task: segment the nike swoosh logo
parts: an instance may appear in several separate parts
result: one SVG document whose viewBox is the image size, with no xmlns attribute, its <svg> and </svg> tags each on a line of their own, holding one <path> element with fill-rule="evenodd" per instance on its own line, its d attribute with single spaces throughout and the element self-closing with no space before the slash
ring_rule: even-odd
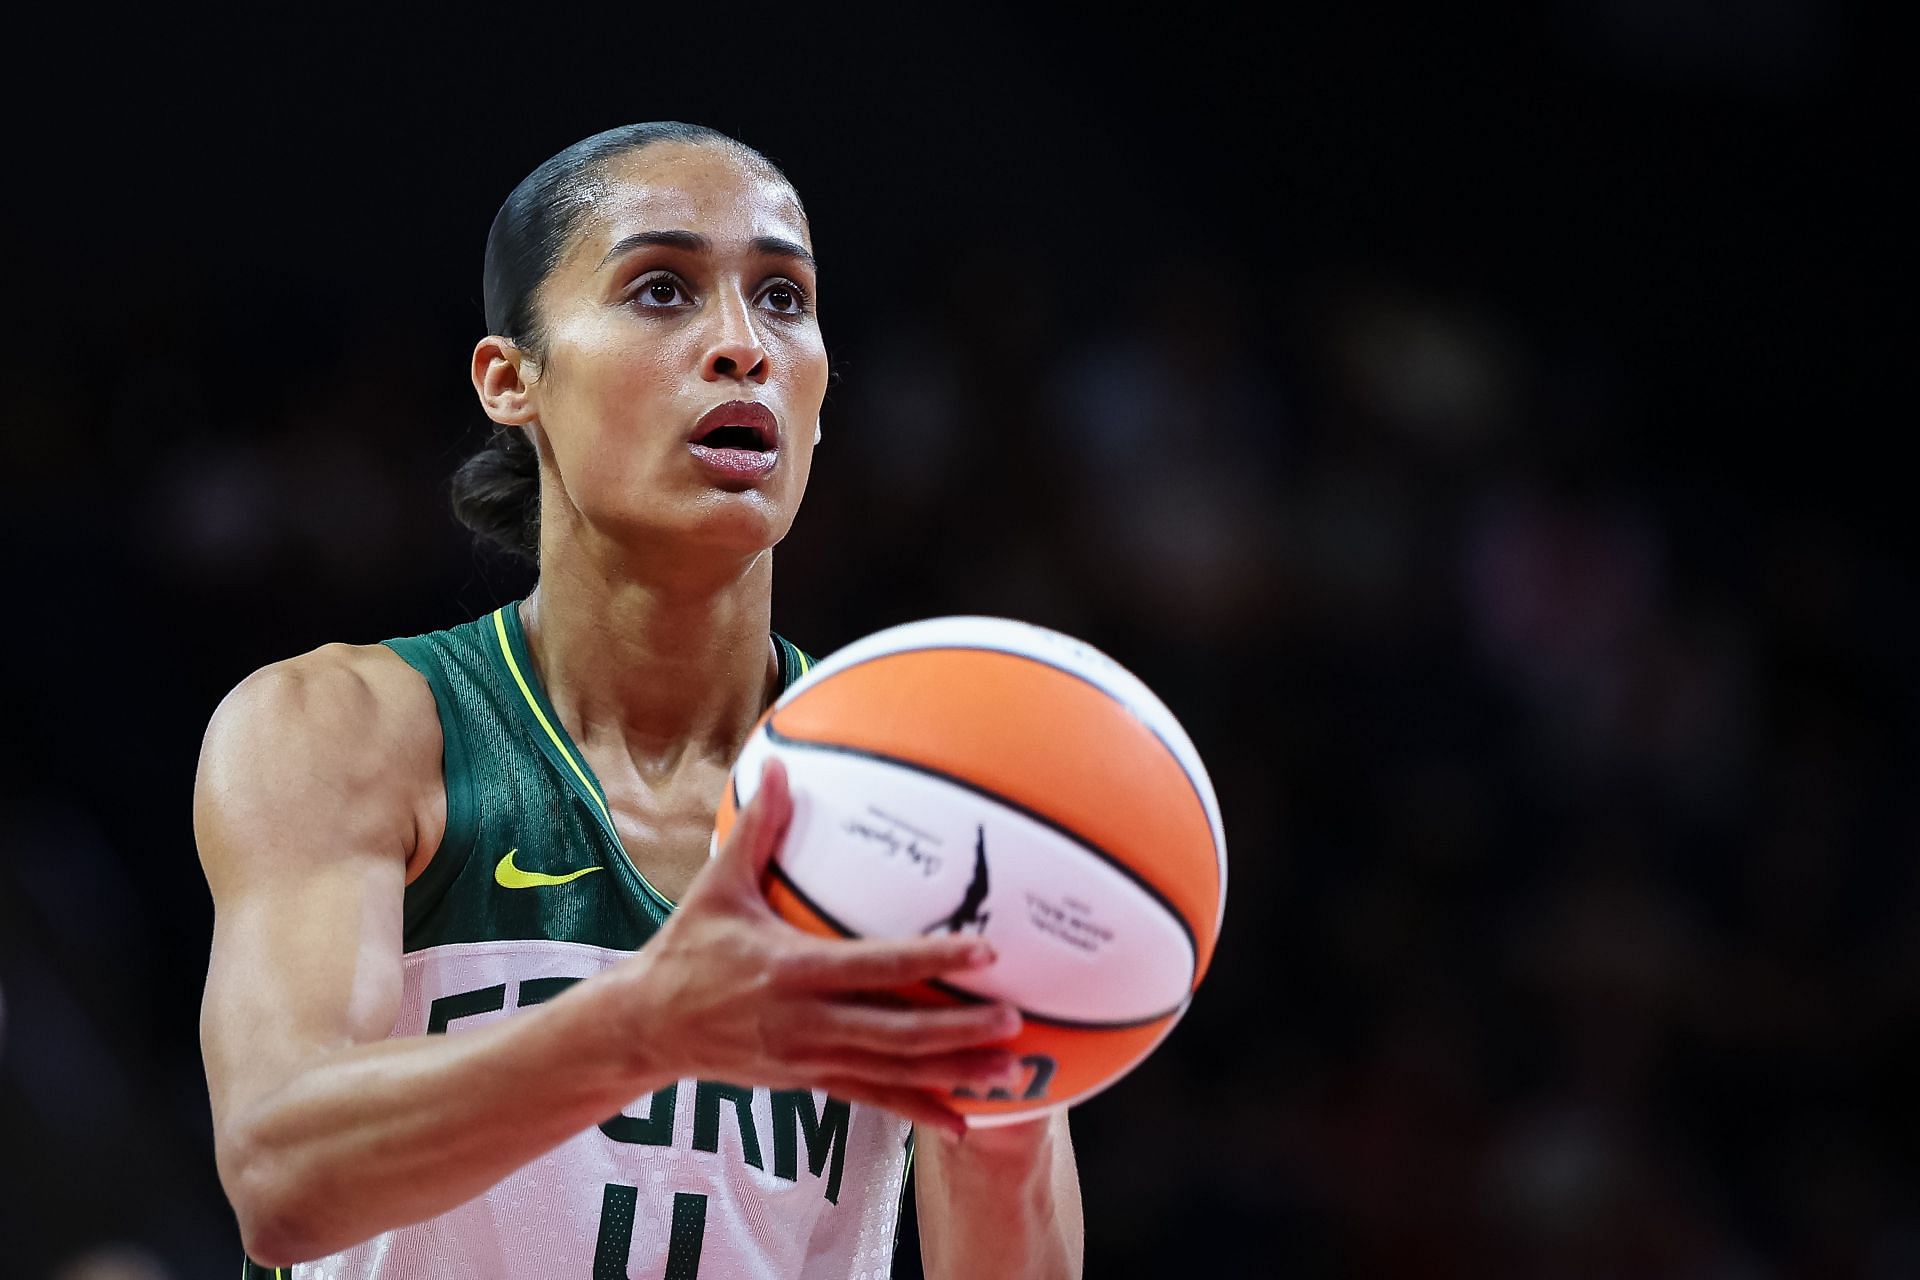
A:
<svg viewBox="0 0 1920 1280">
<path fill-rule="evenodd" d="M 604 868 L 597 866 L 587 867 L 564 874 L 556 875 L 522 870 L 514 864 L 517 847 L 508 852 L 496 865 L 494 875 L 496 883 L 505 889 L 524 889 L 562 885 Z"/>
</svg>

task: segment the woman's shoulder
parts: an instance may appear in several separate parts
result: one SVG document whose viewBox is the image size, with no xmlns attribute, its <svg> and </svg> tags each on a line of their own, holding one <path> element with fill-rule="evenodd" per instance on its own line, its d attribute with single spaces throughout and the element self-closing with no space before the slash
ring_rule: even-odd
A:
<svg viewBox="0 0 1920 1280">
<path fill-rule="evenodd" d="M 424 677 L 387 646 L 335 643 L 262 667 L 238 683 L 213 712 L 203 744 L 203 763 L 224 759 L 256 768 L 301 768 L 318 778 L 340 780 L 383 775 L 400 784 L 416 773 L 422 781 L 438 781 L 441 732 L 432 691 Z"/>
<path fill-rule="evenodd" d="M 244 678 L 222 701 L 214 714 L 213 721 L 264 719 L 289 730 L 304 725 L 307 732 L 349 731 L 358 736 L 376 730 L 380 741 L 394 740 L 394 745 L 420 733 L 439 733 L 432 694 L 425 678 L 388 646 L 331 643 L 297 656 L 269 664 Z M 361 745 L 375 745 L 362 737 Z"/>
<path fill-rule="evenodd" d="M 441 730 L 426 680 L 385 646 L 333 644 L 263 667 L 240 682 L 215 709 L 204 738 L 195 789 L 195 818 L 205 846 L 218 833 L 260 837 L 337 821 L 346 812 L 371 831 L 366 841 L 412 857 L 443 820 L 440 781 Z M 250 847 L 265 842 L 250 837 L 240 842 Z"/>
</svg>

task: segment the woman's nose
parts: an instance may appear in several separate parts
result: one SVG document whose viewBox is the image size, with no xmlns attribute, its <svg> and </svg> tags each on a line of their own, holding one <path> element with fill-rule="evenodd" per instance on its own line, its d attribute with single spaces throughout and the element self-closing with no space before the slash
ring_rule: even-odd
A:
<svg viewBox="0 0 1920 1280">
<path fill-rule="evenodd" d="M 767 353 L 754 326 L 751 305 L 745 297 L 723 294 L 717 301 L 714 325 L 709 345 L 703 357 L 702 374 L 707 381 L 734 379 L 765 383 L 768 372 Z"/>
</svg>

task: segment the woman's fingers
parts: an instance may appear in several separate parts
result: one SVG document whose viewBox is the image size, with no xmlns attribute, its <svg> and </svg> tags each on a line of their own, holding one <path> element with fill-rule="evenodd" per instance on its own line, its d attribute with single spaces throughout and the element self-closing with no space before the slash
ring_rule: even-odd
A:
<svg viewBox="0 0 1920 1280">
<path fill-rule="evenodd" d="M 962 1137 L 967 1130 L 964 1118 L 942 1103 L 935 1094 L 919 1089 L 890 1087 L 854 1079 L 830 1078 L 821 1083 L 833 1096 L 879 1107 L 917 1124 L 926 1124 L 940 1129 L 955 1137 Z"/>
<path fill-rule="evenodd" d="M 950 937 L 903 939 L 820 939 L 804 936 L 796 941 L 783 965 L 783 976 L 796 988 L 845 992 L 903 987 L 926 979 L 960 973 L 990 966 L 996 957 L 990 945 L 981 940 Z"/>
<path fill-rule="evenodd" d="M 768 1038 L 784 1068 L 804 1078 L 849 1077 L 892 1086 L 941 1089 L 967 1087 L 977 1091 L 1012 1086 L 1024 1077 L 1016 1057 L 1005 1045 L 1021 1028 L 1018 1011 L 1006 1006 L 986 1005 L 957 1008 L 880 1008 L 811 1000 L 792 1002 L 776 1019 L 778 1026 Z"/>
<path fill-rule="evenodd" d="M 864 1080 L 873 1085 L 942 1091 L 964 1088 L 980 1094 L 996 1088 L 1008 1089 L 1018 1085 L 1025 1076 L 1016 1057 L 1005 1049 L 979 1048 L 924 1055 L 896 1055 L 844 1049 L 825 1051 L 802 1064 L 810 1074 L 828 1077 Z"/>
<path fill-rule="evenodd" d="M 996 1003 L 945 1008 L 890 1008 L 848 1004 L 823 1004 L 808 1012 L 808 1031 L 818 1042 L 886 1054 L 925 1055 L 978 1047 L 1008 1041 L 1018 1034 L 1022 1023 L 1017 1009 Z"/>
</svg>

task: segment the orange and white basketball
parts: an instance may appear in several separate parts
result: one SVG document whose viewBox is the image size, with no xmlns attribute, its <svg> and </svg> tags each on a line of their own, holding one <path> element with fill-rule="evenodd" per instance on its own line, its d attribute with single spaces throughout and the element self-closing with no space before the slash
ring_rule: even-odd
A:
<svg viewBox="0 0 1920 1280">
<path fill-rule="evenodd" d="M 852 644 L 808 672 L 762 717 L 737 763 L 715 827 L 721 839 L 754 791 L 766 758 L 777 755 L 789 770 L 795 802 L 793 825 L 769 876 L 768 897 L 785 920 L 822 936 L 903 937 L 941 932 L 978 934 L 992 943 L 998 961 L 957 981 L 922 985 L 909 994 L 925 1002 L 1001 999 L 1022 1009 L 1026 1026 L 1010 1047 L 1027 1070 L 1018 1088 L 951 1100 L 973 1125 L 1011 1123 L 1077 1103 L 1116 1081 L 1146 1057 L 1183 1015 L 1211 959 L 1224 909 L 1227 864 L 1218 808 L 1208 775 L 1177 719 L 1139 679 L 1089 645 L 1059 633 L 1006 619 L 949 616 L 891 628 Z"/>
</svg>

